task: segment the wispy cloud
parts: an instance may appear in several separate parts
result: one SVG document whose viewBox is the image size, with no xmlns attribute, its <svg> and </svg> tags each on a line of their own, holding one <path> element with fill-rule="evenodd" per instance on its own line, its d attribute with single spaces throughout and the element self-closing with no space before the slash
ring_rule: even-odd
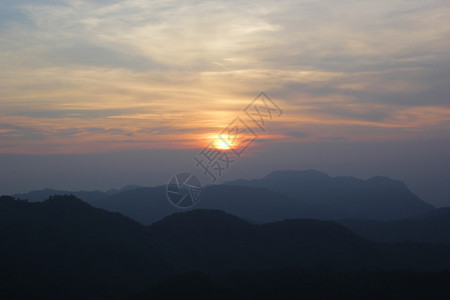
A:
<svg viewBox="0 0 450 300">
<path fill-rule="evenodd" d="M 240 1 L 41 1 L 0 2 L 0 115 L 1 121 L 17 128 L 2 129 L 0 152 L 86 152 L 129 147 L 190 147 L 227 125 L 260 90 L 267 90 L 282 106 L 286 113 L 283 119 L 274 123 L 273 134 L 277 139 L 295 132 L 309 132 L 304 140 L 337 139 L 356 140 L 360 139 L 435 138 L 448 137 L 449 128 L 450 80 L 450 5 L 445 0 L 419 1 L 260 1 L 256 2 Z M 46 140 L 38 148 L 35 143 Z"/>
</svg>

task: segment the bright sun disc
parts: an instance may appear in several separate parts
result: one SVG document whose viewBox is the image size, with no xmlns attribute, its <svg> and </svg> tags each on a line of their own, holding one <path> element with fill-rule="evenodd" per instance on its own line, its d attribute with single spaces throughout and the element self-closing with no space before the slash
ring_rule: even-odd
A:
<svg viewBox="0 0 450 300">
<path fill-rule="evenodd" d="M 216 138 L 214 143 L 214 147 L 217 149 L 223 150 L 227 150 L 231 149 L 231 145 L 228 145 L 226 142 L 219 138 Z"/>
</svg>

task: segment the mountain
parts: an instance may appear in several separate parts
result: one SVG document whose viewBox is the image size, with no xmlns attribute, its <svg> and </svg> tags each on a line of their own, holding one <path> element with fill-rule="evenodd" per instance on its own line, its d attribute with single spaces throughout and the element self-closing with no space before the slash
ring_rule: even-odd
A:
<svg viewBox="0 0 450 300">
<path fill-rule="evenodd" d="M 97 208 L 104 209 L 111 212 L 119 212 L 143 224 L 148 225 L 169 215 L 178 211 L 168 202 L 165 193 L 165 187 L 143 187 L 135 185 L 128 185 L 119 190 L 115 189 L 104 192 L 98 191 L 78 191 L 74 192 L 50 189 L 37 190 L 26 193 L 13 195 L 13 197 L 31 202 L 40 202 L 44 201 L 50 197 L 56 195 L 72 195 L 84 201 Z"/>
<path fill-rule="evenodd" d="M 32 202 L 41 202 L 47 200 L 50 196 L 59 195 L 67 195 L 71 194 L 84 201 L 89 203 L 93 201 L 104 197 L 109 194 L 99 191 L 68 191 L 58 190 L 47 188 L 48 189 L 37 190 L 26 193 L 11 195 L 14 197 L 19 199 L 26 200 Z"/>
<path fill-rule="evenodd" d="M 142 186 L 134 185 L 127 185 L 120 189 L 112 189 L 104 192 L 96 190 L 97 191 L 73 191 L 57 190 L 48 188 L 40 190 L 37 190 L 26 193 L 15 194 L 11 196 L 13 197 L 32 202 L 41 202 L 47 200 L 50 196 L 59 195 L 73 195 L 81 199 L 86 202 L 90 203 L 105 197 L 110 196 L 138 188 L 142 188 Z"/>
<path fill-rule="evenodd" d="M 95 208 L 73 196 L 56 196 L 40 203 L 29 203 L 9 197 L 0 197 L 0 238 L 2 242 L 0 248 L 0 292 L 3 297 L 12 296 L 22 298 L 45 298 L 50 291 L 52 298 L 66 298 L 69 290 L 73 299 L 87 296 L 91 298 L 105 297 L 114 298 L 136 292 L 151 281 L 173 274 L 175 270 L 166 259 L 154 250 L 145 227 L 126 217 Z"/>
<path fill-rule="evenodd" d="M 236 270 L 259 272 L 282 269 L 307 270 L 329 270 L 333 272 L 340 272 L 363 269 L 374 270 L 412 269 L 418 271 L 440 271 L 450 268 L 450 245 L 429 245 L 421 243 L 377 244 L 367 241 L 336 222 L 305 219 L 293 219 L 259 225 L 251 223 L 222 211 L 202 209 L 173 214 L 147 227 L 140 224 L 122 215 L 95 208 L 71 195 L 52 197 L 42 202 L 28 202 L 5 196 L 0 197 L 0 294 L 3 298 L 64 299 L 125 298 L 133 294 L 138 296 L 149 284 L 156 285 L 172 275 L 177 276 L 186 272 L 199 271 L 214 277 Z"/>
<path fill-rule="evenodd" d="M 334 215 L 328 212 L 323 208 L 319 206 L 289 197 L 289 196 L 259 187 L 241 186 L 218 185 L 205 187 L 201 201 L 194 207 L 197 209 L 215 209 L 222 210 L 242 218 L 258 223 L 263 223 L 283 220 L 289 218 L 332 218 Z M 119 212 L 144 224 L 148 225 L 180 210 L 171 205 L 167 199 L 165 187 L 155 187 L 153 188 L 140 188 L 93 200 L 89 203 L 96 207 L 105 209 L 109 211 Z"/>
<path fill-rule="evenodd" d="M 246 180 L 238 180 L 219 185 L 208 186 L 204 188 L 202 199 L 195 208 L 208 209 L 219 209 L 253 222 L 260 223 L 279 221 L 289 218 L 340 219 L 362 219 L 385 220 L 401 219 L 421 214 L 430 213 L 434 210 L 432 206 L 422 201 L 412 193 L 408 189 L 402 182 L 383 177 L 375 177 L 368 180 L 363 180 L 351 177 L 332 177 L 324 173 L 312 170 L 305 171 L 274 171 L 262 179 Z M 120 190 L 112 190 L 105 192 L 96 191 L 88 192 L 83 191 L 71 193 L 96 207 L 101 208 L 114 212 L 119 212 L 143 224 L 148 225 L 178 211 L 167 200 L 165 186 L 153 187 L 127 186 Z M 18 195 L 16 197 L 33 201 L 41 201 L 54 194 L 70 194 L 71 192 L 46 189 Z"/>
<path fill-rule="evenodd" d="M 127 185 L 120 189 L 111 189 L 105 192 L 104 193 L 109 196 L 112 195 L 118 194 L 119 193 L 128 191 L 140 188 L 143 188 L 143 186 L 135 185 Z"/>
<path fill-rule="evenodd" d="M 200 270 L 216 273 L 236 269 L 263 269 L 285 267 L 314 267 L 322 265 L 338 270 L 366 268 L 377 268 L 383 266 L 382 255 L 366 241 L 339 224 L 330 221 L 302 220 L 295 219 L 260 225 L 254 225 L 234 216 L 221 211 L 211 210 L 194 210 L 194 211 L 174 214 L 150 226 L 149 234 L 159 247 L 159 251 L 163 251 L 172 260 L 191 269 Z"/>
<path fill-rule="evenodd" d="M 257 223 L 265 223 L 269 222 L 280 221 L 291 218 L 304 218 L 331 219 L 334 217 L 334 213 L 330 211 L 325 207 L 286 195 L 282 193 L 273 191 L 263 187 L 244 186 L 234 185 L 218 185 L 214 186 L 210 186 L 204 189 L 204 196 L 198 205 L 198 208 L 213 209 L 217 209 L 225 211 L 245 219 L 253 221 Z"/>
<path fill-rule="evenodd" d="M 95 207 L 102 208 L 114 212 L 119 212 L 145 225 L 148 225 L 178 211 L 175 207 L 171 205 L 167 199 L 165 187 L 162 186 L 158 187 L 142 187 L 134 189 L 130 189 L 113 195 L 94 200 L 90 203 Z"/>
<path fill-rule="evenodd" d="M 324 173 L 313 170 L 305 171 L 274 171 L 262 179 L 246 180 L 238 180 L 227 182 L 227 185 L 262 187 L 285 195 L 308 204 L 321 207 L 324 216 L 317 216 L 325 219 L 330 215 L 333 219 L 346 218 L 356 218 L 382 220 L 400 219 L 434 210 L 433 206 L 422 201 L 410 191 L 404 183 L 384 177 L 379 176 L 364 180 L 351 177 L 332 177 Z"/>
<path fill-rule="evenodd" d="M 345 226 L 354 232 L 370 240 L 378 242 L 386 242 L 390 243 L 407 241 L 431 243 L 441 243 L 450 244 L 450 208 L 439 208 L 432 212 L 403 220 L 383 221 L 352 219 L 338 220 L 339 223 Z"/>
<path fill-rule="evenodd" d="M 374 244 L 357 235 L 345 227 L 333 221 L 324 221 L 308 219 L 294 219 L 258 225 L 250 223 L 222 211 L 200 209 L 171 215 L 149 226 L 149 234 L 160 252 L 164 252 L 167 257 L 178 264 L 187 267 L 186 271 L 191 270 L 198 270 L 211 273 L 223 272 L 235 269 L 311 268 L 323 267 L 334 270 L 383 269 L 400 269 L 411 268 L 417 270 L 442 270 L 450 267 L 450 245 L 431 245 L 411 243 L 385 244 Z"/>
</svg>

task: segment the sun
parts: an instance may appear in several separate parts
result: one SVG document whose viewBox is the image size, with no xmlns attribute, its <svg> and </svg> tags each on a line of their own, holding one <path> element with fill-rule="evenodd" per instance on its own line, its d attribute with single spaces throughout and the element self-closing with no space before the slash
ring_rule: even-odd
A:
<svg viewBox="0 0 450 300">
<path fill-rule="evenodd" d="M 221 150 L 228 150 L 232 148 L 232 145 L 229 145 L 224 141 L 220 138 L 216 138 L 213 144 L 214 148 Z"/>
</svg>

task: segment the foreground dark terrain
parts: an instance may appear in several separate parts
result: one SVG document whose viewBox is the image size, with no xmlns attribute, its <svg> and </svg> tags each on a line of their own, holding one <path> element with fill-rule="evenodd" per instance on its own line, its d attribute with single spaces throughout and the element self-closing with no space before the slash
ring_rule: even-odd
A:
<svg viewBox="0 0 450 300">
<path fill-rule="evenodd" d="M 218 210 L 195 210 L 171 215 L 149 226 L 144 226 L 122 215 L 95 208 L 72 195 L 51 197 L 43 202 L 31 203 L 6 196 L 0 197 L 0 236 L 2 243 L 0 250 L 0 291 L 3 298 L 81 299 L 90 298 L 105 298 L 172 299 L 176 298 L 225 299 L 262 299 L 312 297 L 317 298 L 396 298 L 400 297 L 439 298 L 450 296 L 448 285 L 450 264 L 450 245 L 404 241 L 390 244 L 376 243 L 359 236 L 337 222 L 306 219 L 294 219 L 257 225 Z"/>
<path fill-rule="evenodd" d="M 449 282 L 450 278 L 450 272 L 446 271 L 430 273 L 421 273 L 409 271 L 375 271 L 335 272 L 328 270 L 283 269 L 282 270 L 246 271 L 229 272 L 219 276 L 212 276 L 199 272 L 189 272 L 169 279 L 159 284 L 151 286 L 145 291 L 133 299 L 254 299 L 407 299 L 448 299 L 450 292 Z"/>
</svg>

